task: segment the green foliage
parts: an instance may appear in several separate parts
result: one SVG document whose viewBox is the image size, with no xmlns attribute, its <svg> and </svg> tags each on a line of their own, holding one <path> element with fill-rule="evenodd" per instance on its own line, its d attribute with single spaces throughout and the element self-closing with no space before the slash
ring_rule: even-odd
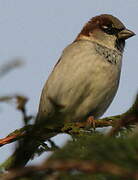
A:
<svg viewBox="0 0 138 180">
<path fill-rule="evenodd" d="M 102 135 L 98 135 L 88 136 L 88 135 L 77 139 L 75 142 L 71 142 L 71 141 L 62 149 L 56 152 L 50 157 L 49 161 L 53 161 L 58 160 L 62 161 L 66 160 L 67 161 L 74 160 L 78 161 L 83 160 L 88 161 L 86 160 L 92 161 L 98 163 L 102 165 L 102 163 L 109 163 L 114 164 L 125 169 L 129 172 L 132 173 L 136 171 L 137 171 L 138 165 L 138 155 L 137 157 L 138 150 L 137 135 L 136 137 L 123 139 L 122 137 L 118 138 L 106 137 Z M 102 175 L 97 172 L 96 175 L 83 173 L 77 173 L 67 172 L 61 174 L 61 179 L 80 179 L 82 180 L 86 178 L 89 179 L 101 180 L 116 179 L 118 180 L 122 178 L 121 177 L 110 174 L 102 174 Z"/>
<path fill-rule="evenodd" d="M 87 136 L 89 135 L 81 137 L 74 142 L 70 141 L 65 147 L 58 151 L 53 154 L 50 159 L 53 160 L 57 159 L 64 160 L 69 160 L 73 159 L 78 160 L 93 160 L 100 163 L 103 162 L 109 162 L 114 163 L 133 170 L 136 169 L 137 171 L 138 164 L 138 160 L 137 156 L 138 150 L 138 146 L 137 137 L 124 139 L 120 138 L 104 137 L 106 136 L 100 135 Z"/>
<path fill-rule="evenodd" d="M 52 156 L 47 160 L 43 163 L 45 164 L 36 170 L 33 166 L 30 170 L 30 172 L 26 169 L 22 175 L 22 168 L 21 171 L 21 175 L 18 176 L 17 180 L 37 180 L 35 179 L 44 180 L 56 179 L 65 180 L 110 180 L 135 180 L 137 179 L 135 175 L 138 171 L 138 145 L 137 138 L 138 140 L 138 135 L 132 136 L 133 137 L 121 138 L 123 137 L 116 138 L 104 136 L 96 133 L 96 134 L 87 135 L 81 136 L 72 141 L 71 140 L 62 148 L 54 152 Z M 98 169 L 93 172 L 89 171 L 87 172 L 82 170 L 78 170 L 77 168 L 68 169 L 64 169 L 64 166 L 66 166 L 65 162 L 72 162 L 78 162 L 78 164 L 82 162 L 89 162 L 96 163 L 100 167 L 100 171 Z M 55 165 L 54 163 L 59 161 L 62 165 L 62 168 L 54 169 Z M 109 166 L 106 170 L 108 171 L 101 171 L 105 164 L 108 164 Z M 111 169 L 115 167 L 119 167 L 114 171 Z M 121 172 L 118 168 L 122 169 Z M 109 167 L 109 171 L 108 170 Z"/>
<path fill-rule="evenodd" d="M 77 174 L 65 173 L 61 173 L 59 177 L 60 180 L 87 180 L 85 179 L 90 180 L 122 180 L 121 176 L 120 178 L 118 177 L 113 176 L 109 175 L 105 175 L 99 174 L 100 175 L 89 174 L 81 173 Z"/>
</svg>

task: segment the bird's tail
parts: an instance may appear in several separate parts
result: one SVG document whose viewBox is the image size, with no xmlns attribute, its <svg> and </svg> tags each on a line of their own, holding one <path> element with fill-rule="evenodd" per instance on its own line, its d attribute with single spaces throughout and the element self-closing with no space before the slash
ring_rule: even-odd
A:
<svg viewBox="0 0 138 180">
<path fill-rule="evenodd" d="M 25 166 L 30 159 L 31 159 L 38 148 L 42 142 L 43 142 L 56 135 L 58 133 L 49 129 L 41 128 L 34 126 L 32 129 L 27 132 L 26 133 L 25 137 L 19 141 L 18 146 L 15 151 L 13 155 L 12 154 L 11 162 L 8 167 L 7 169 L 19 168 Z"/>
<path fill-rule="evenodd" d="M 25 166 L 27 163 L 31 158 L 32 157 L 39 146 L 39 144 L 35 141 L 36 140 L 29 137 L 26 139 L 25 137 L 25 139 L 20 141 L 17 148 L 16 149 L 13 155 L 11 166 L 8 168 L 12 169 L 15 168 L 19 168 Z"/>
</svg>

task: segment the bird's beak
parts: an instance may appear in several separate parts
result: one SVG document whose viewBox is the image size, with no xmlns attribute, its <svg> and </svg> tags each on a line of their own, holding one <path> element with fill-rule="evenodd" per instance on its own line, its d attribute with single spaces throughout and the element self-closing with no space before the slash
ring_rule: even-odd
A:
<svg viewBox="0 0 138 180">
<path fill-rule="evenodd" d="M 135 33 L 134 32 L 127 29 L 125 29 L 121 31 L 118 33 L 118 39 L 124 39 L 125 40 L 135 35 Z"/>
</svg>

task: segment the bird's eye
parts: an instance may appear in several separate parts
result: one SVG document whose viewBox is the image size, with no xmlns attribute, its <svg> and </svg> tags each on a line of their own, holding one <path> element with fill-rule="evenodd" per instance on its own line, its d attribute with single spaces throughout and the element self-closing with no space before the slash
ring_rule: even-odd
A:
<svg viewBox="0 0 138 180">
<path fill-rule="evenodd" d="M 103 25 L 102 28 L 104 29 L 108 29 L 109 27 L 110 26 Z"/>
<path fill-rule="evenodd" d="M 111 26 L 112 25 L 106 26 L 108 25 L 103 25 L 102 28 L 103 31 L 110 35 L 113 35 L 117 34 L 120 30 Z"/>
</svg>

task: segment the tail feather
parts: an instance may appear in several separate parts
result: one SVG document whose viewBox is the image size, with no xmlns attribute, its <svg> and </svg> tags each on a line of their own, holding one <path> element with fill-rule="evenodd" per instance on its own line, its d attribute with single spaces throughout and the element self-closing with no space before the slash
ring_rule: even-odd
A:
<svg viewBox="0 0 138 180">
<path fill-rule="evenodd" d="M 10 169 L 13 168 L 17 168 L 25 166 L 27 163 L 31 158 L 32 157 L 39 146 L 39 144 L 34 141 L 36 140 L 28 139 L 27 143 L 26 141 L 21 141 L 23 142 L 19 143 L 19 148 L 18 146 L 15 152 L 14 151 L 14 156 L 15 156 L 12 162 L 12 164 L 10 168 Z"/>
<path fill-rule="evenodd" d="M 19 141 L 18 146 L 15 151 L 13 155 L 12 161 L 9 166 L 8 169 L 18 168 L 20 167 L 24 167 L 27 163 L 33 156 L 34 154 L 37 150 L 41 143 L 49 139 L 57 134 L 57 132 L 52 131 L 54 130 L 44 129 L 39 127 L 33 126 L 35 127 L 31 129 L 33 130 L 28 131 L 24 138 Z"/>
</svg>

